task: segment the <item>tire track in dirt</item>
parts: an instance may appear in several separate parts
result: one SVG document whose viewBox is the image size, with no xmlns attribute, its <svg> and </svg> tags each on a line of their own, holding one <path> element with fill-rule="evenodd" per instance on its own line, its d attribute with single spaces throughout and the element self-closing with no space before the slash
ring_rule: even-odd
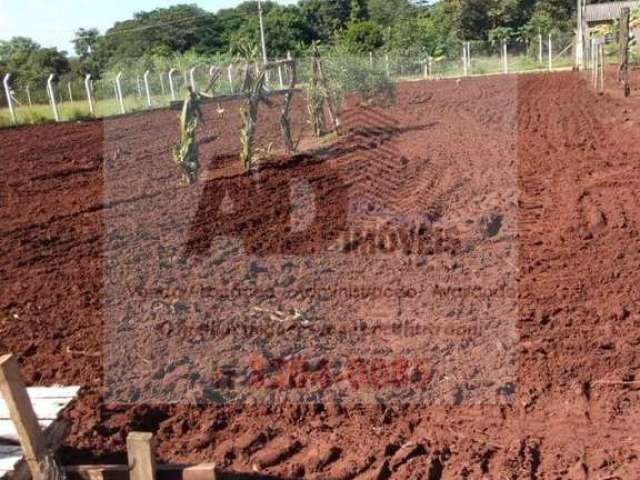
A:
<svg viewBox="0 0 640 480">
<path fill-rule="evenodd" d="M 104 135 L 96 124 L 37 127 L 0 134 L 0 146 L 24 157 L 24 165 L 1 162 L 7 180 L 2 197 L 4 263 L 0 349 L 17 351 L 29 383 L 80 382 L 89 387 L 68 413 L 74 427 L 64 453 L 65 461 L 123 460 L 125 434 L 132 427 L 156 431 L 161 461 L 218 461 L 224 468 L 290 477 L 343 478 L 409 478 L 420 474 L 429 478 L 577 478 L 587 465 L 592 479 L 611 474 L 633 479 L 637 464 L 629 455 L 637 432 L 632 425 L 640 416 L 636 389 L 596 383 L 601 380 L 634 378 L 637 361 L 637 312 L 629 300 L 640 298 L 636 285 L 638 209 L 635 152 L 629 142 L 612 145 L 609 120 L 617 117 L 606 99 L 596 100 L 574 75 L 564 75 L 522 77 L 505 89 L 502 77 L 401 86 L 399 105 L 389 108 L 400 132 L 380 143 L 380 133 L 363 135 L 381 155 L 405 160 L 380 169 L 380 175 L 394 175 L 394 181 L 382 179 L 369 194 L 383 198 L 399 216 L 423 213 L 461 229 L 463 246 L 478 248 L 477 220 L 487 213 L 485 204 L 504 205 L 519 191 L 516 220 L 509 225 L 509 208 L 502 210 L 506 223 L 494 249 L 511 236 L 519 236 L 520 365 L 514 403 L 494 406 L 346 405 L 324 399 L 317 404 L 225 405 L 112 405 L 102 400 L 103 350 L 104 255 L 124 261 L 124 271 L 137 265 L 152 272 L 146 258 L 171 263 L 178 254 L 171 236 L 193 227 L 206 240 L 207 218 L 215 217 L 219 204 L 204 205 L 201 219 L 153 214 L 194 209 L 199 193 L 176 188 L 170 149 L 175 133 L 175 112 L 163 112 L 112 121 Z M 258 250 L 271 248 L 281 227 L 254 230 L 257 224 L 289 214 L 281 205 L 291 175 L 303 175 L 320 198 L 340 196 L 321 165 L 294 165 L 289 169 L 266 171 L 257 196 L 242 195 L 242 180 L 224 184 L 237 198 L 232 231 L 245 231 Z M 294 265 L 257 260 L 255 265 L 225 264 L 224 256 L 204 265 L 223 272 L 230 285 L 242 286 L 245 275 L 258 284 L 274 273 L 282 283 L 323 284 Z M 364 278 L 399 284 L 406 269 L 391 270 L 366 259 L 325 258 L 312 267 L 340 269 L 340 262 L 352 261 L 353 270 L 342 281 Z M 212 162 L 235 151 L 235 118 L 221 125 L 212 120 L 207 132 L 228 134 L 202 148 Z M 251 309 L 249 302 L 218 302 L 203 313 L 209 316 L 237 314 Z M 131 277 L 134 297 L 144 299 L 144 281 Z M 186 317 L 183 331 L 198 335 L 201 325 Z M 409 277 L 416 285 L 431 281 L 426 269 Z M 334 301 L 336 319 L 355 314 Z M 319 238 L 335 227 L 329 222 L 312 233 Z M 330 160 L 344 167 L 353 163 L 345 156 Z M 314 247 L 314 239 L 297 238 L 299 246 Z M 168 295 L 174 299 L 184 295 L 176 285 Z M 277 139 L 277 129 L 263 133 L 266 140 Z M 34 136 L 38 147 L 26 145 L 25 136 Z M 208 286 L 202 281 L 188 284 L 195 290 Z M 158 130 L 173 132 L 158 139 Z M 179 365 L 173 378 L 182 379 Z"/>
</svg>

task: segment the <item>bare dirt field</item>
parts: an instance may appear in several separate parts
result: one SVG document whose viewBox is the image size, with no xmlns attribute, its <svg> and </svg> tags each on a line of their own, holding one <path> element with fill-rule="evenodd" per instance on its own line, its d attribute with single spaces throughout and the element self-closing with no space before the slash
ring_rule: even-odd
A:
<svg viewBox="0 0 640 480">
<path fill-rule="evenodd" d="M 15 352 L 29 384 L 82 384 L 80 398 L 66 413 L 73 429 L 61 453 L 64 463 L 124 462 L 125 437 L 130 430 L 154 431 L 162 463 L 214 461 L 228 472 L 257 472 L 285 478 L 630 479 L 640 476 L 640 357 L 640 236 L 640 101 L 612 95 L 596 96 L 578 74 L 562 73 L 400 84 L 395 104 L 382 108 L 350 104 L 344 114 L 345 135 L 319 150 L 273 160 L 251 175 L 209 180 L 182 187 L 170 152 L 178 137 L 176 112 L 160 111 L 97 122 L 26 127 L 0 131 L 0 353 Z M 208 104 L 199 140 L 204 169 L 210 173 L 234 160 L 239 146 L 237 105 L 226 104 L 223 118 Z M 276 111 L 264 111 L 259 144 L 264 153 L 281 148 Z M 295 136 L 305 128 L 306 105 L 297 97 L 294 107 Z"/>
</svg>

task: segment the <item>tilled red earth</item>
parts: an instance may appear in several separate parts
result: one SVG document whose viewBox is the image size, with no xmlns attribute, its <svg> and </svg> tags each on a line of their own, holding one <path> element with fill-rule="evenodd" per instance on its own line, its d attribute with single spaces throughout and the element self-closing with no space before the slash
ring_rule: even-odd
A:
<svg viewBox="0 0 640 480">
<path fill-rule="evenodd" d="M 224 470 L 325 478 L 638 478 L 640 433 L 639 282 L 640 106 L 638 100 L 595 96 L 577 74 L 555 74 L 402 84 L 395 104 L 387 108 L 352 106 L 345 113 L 346 135 L 321 150 L 265 164 L 253 175 L 203 181 L 192 187 L 182 187 L 170 153 L 177 138 L 176 112 L 160 111 L 101 122 L 30 127 L 0 131 L 1 173 L 0 353 L 14 351 L 30 384 L 81 384 L 86 388 L 66 414 L 74 426 L 62 453 L 65 463 L 124 461 L 124 441 L 130 429 L 154 431 L 161 462 L 216 461 Z M 210 106 L 200 136 L 200 152 L 209 172 L 229 163 L 238 148 L 236 105 L 225 105 L 224 119 Z M 276 116 L 265 111 L 258 143 L 264 156 L 281 148 Z M 306 106 L 298 98 L 294 110 L 295 135 L 301 135 Z"/>
</svg>

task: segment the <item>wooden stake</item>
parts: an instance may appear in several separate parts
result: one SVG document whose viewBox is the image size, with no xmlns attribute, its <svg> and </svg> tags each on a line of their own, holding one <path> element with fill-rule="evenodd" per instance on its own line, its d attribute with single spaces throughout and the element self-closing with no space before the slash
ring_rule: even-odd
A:
<svg viewBox="0 0 640 480">
<path fill-rule="evenodd" d="M 25 386 L 19 371 L 19 367 L 14 357 L 10 354 L 0 357 L 0 391 L 7 407 L 18 434 L 23 452 L 32 476 L 33 480 L 56 480 L 64 478 L 64 474 L 47 448 L 45 437 L 40 427 Z"/>
<path fill-rule="evenodd" d="M 625 7 L 621 9 L 620 28 L 620 35 L 619 44 L 620 52 L 619 79 L 623 84 L 625 98 L 626 97 L 630 96 L 630 91 L 628 67 L 629 61 L 629 34 L 630 12 L 630 7 Z"/>
<path fill-rule="evenodd" d="M 130 480 L 155 480 L 156 476 L 156 465 L 155 458 L 152 451 L 153 437 L 152 433 L 138 432 L 130 432 L 127 438 L 127 450 L 130 473 Z"/>
</svg>

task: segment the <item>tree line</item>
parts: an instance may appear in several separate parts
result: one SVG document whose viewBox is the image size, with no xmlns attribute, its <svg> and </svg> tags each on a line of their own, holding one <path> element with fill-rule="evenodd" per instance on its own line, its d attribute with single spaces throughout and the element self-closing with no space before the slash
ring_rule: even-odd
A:
<svg viewBox="0 0 640 480">
<path fill-rule="evenodd" d="M 354 54 L 381 51 L 409 56 L 429 55 L 435 57 L 456 53 L 461 40 L 498 41 L 504 39 L 528 39 L 539 33 L 572 31 L 576 0 L 440 0 L 433 2 L 425 0 L 300 0 L 296 5 L 280 5 L 269 0 L 262 2 L 267 47 L 270 58 L 283 58 L 289 52 L 296 55 L 304 55 L 315 41 L 324 47 Z M 131 67 L 160 69 L 231 57 L 235 45 L 245 40 L 259 41 L 258 1 L 246 1 L 236 7 L 212 12 L 203 9 L 194 4 L 184 4 L 137 13 L 130 19 L 117 22 L 105 32 L 90 28 L 79 28 L 73 41 L 74 54 L 43 47 L 28 38 L 20 37 L 0 42 L 0 74 L 11 72 L 16 82 L 23 84 L 42 79 L 44 73 L 54 73 L 60 76 L 92 74 L 96 79 L 115 69 Z"/>
</svg>

